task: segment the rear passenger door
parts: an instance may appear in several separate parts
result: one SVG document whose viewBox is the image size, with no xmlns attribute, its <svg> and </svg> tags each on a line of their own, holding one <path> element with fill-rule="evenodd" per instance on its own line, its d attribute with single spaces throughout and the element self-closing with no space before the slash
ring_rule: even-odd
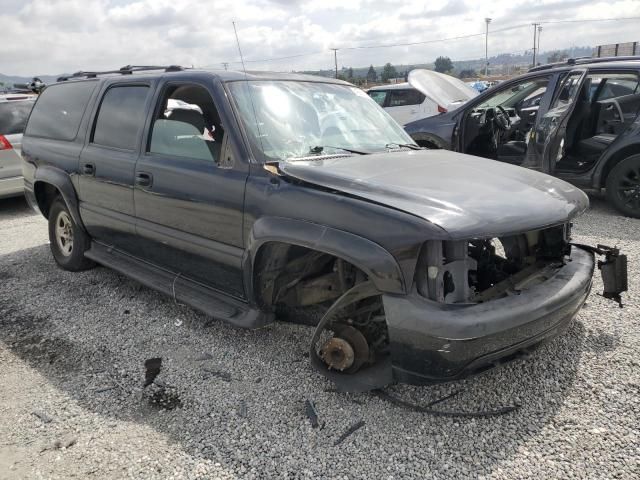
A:
<svg viewBox="0 0 640 480">
<path fill-rule="evenodd" d="M 90 236 L 126 251 L 131 251 L 135 243 L 135 215 L 133 201 L 134 170 L 140 149 L 140 138 L 151 99 L 151 85 L 143 82 L 109 84 L 103 89 L 101 98 L 95 110 L 87 143 L 80 156 L 80 167 L 79 195 L 81 215 Z"/>
<path fill-rule="evenodd" d="M 238 297 L 244 297 L 241 267 L 243 253 L 242 226 L 245 182 L 248 174 L 248 164 L 234 159 L 227 147 L 227 128 L 214 101 L 212 82 L 176 81 L 175 76 L 161 85 L 155 98 L 153 113 L 146 126 L 144 152 L 136 163 L 134 196 L 137 232 L 140 238 L 138 256 L 182 276 Z"/>
<path fill-rule="evenodd" d="M 386 111 L 400 124 L 404 125 L 410 122 L 429 115 L 428 112 L 423 111 L 423 104 L 425 100 L 424 94 L 414 89 L 391 89 L 388 94 Z"/>
</svg>

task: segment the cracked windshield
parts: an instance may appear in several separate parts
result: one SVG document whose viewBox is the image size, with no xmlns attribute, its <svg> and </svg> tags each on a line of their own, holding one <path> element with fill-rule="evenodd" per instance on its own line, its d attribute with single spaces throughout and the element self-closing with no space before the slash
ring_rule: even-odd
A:
<svg viewBox="0 0 640 480">
<path fill-rule="evenodd" d="M 413 144 L 412 140 L 397 123 L 360 89 L 345 85 L 309 82 L 285 81 L 238 81 L 229 85 L 238 106 L 242 120 L 248 132 L 254 151 L 261 152 L 264 161 L 292 159 L 320 155 L 381 152 L 405 144 Z"/>
</svg>

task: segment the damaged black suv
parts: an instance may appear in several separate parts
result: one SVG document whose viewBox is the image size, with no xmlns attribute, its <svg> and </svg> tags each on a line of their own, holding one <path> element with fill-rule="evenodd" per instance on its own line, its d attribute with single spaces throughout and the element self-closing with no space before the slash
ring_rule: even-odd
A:
<svg viewBox="0 0 640 480">
<path fill-rule="evenodd" d="M 523 166 L 554 175 L 583 189 L 598 190 L 605 188 L 608 201 L 624 215 L 640 218 L 640 57 L 589 58 L 573 60 L 564 63 L 539 66 L 522 75 L 495 86 L 460 106 L 443 114 L 408 123 L 404 128 L 418 144 L 430 148 L 443 148 Z M 430 85 L 426 84 L 421 87 L 427 90 Z"/>
<path fill-rule="evenodd" d="M 421 384 L 458 378 L 511 358 L 565 329 L 589 294 L 594 268 L 594 251 L 604 254 L 605 294 L 616 298 L 625 288 L 626 263 L 618 251 L 570 244 L 571 220 L 588 207 L 588 198 L 572 185 L 538 172 L 452 152 L 422 150 L 366 93 L 342 81 L 291 74 L 218 72 L 128 66 L 112 72 L 80 72 L 47 88 L 37 101 L 26 128 L 22 149 L 26 197 L 48 220 L 53 258 L 64 269 L 78 271 L 101 263 L 211 315 L 241 327 L 256 328 L 269 324 L 279 315 L 316 324 L 309 355 L 314 366 L 343 390 L 367 390 L 397 381 Z"/>
</svg>

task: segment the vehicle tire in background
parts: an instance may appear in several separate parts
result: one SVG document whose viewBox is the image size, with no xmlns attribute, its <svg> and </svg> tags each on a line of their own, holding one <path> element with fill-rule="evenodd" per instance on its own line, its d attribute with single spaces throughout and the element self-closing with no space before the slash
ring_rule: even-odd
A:
<svg viewBox="0 0 640 480">
<path fill-rule="evenodd" d="M 636 218 L 640 218 L 640 154 L 636 154 L 624 159 L 615 166 L 608 175 L 606 182 L 606 193 L 608 201 L 618 210 L 627 216 Z"/>
<path fill-rule="evenodd" d="M 49 211 L 49 231 L 50 247 L 54 258 L 57 264 L 62 268 L 69 271 L 79 271 L 88 269 L 94 267 L 95 263 L 84 256 L 84 252 L 90 247 L 90 238 L 84 230 L 79 226 L 75 222 L 62 198 L 59 197 L 54 200 Z"/>
</svg>

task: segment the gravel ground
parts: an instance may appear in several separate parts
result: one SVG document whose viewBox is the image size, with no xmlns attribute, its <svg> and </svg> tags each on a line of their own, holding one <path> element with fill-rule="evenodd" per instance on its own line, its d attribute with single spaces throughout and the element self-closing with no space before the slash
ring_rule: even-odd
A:
<svg viewBox="0 0 640 480">
<path fill-rule="evenodd" d="M 45 219 L 32 213 L 21 199 L 0 201 L 0 479 L 31 478 L 491 478 L 621 478 L 640 478 L 640 333 L 637 322 L 639 310 L 640 221 L 619 217 L 600 199 L 592 197 L 592 209 L 575 223 L 574 236 L 580 242 L 618 244 L 629 255 L 631 287 L 624 310 L 597 295 L 601 285 L 598 277 L 588 303 L 566 334 L 541 348 L 528 358 L 464 381 L 432 387 L 394 386 L 388 392 L 419 405 L 460 389 L 460 393 L 436 408 L 467 411 L 519 404 L 521 409 L 503 416 L 477 419 L 445 418 L 412 411 L 370 394 L 347 395 L 330 391 L 331 385 L 312 370 L 305 355 L 312 328 L 280 323 L 255 331 L 239 330 L 205 316 L 105 268 L 74 274 L 57 269 L 49 252 Z M 144 360 L 162 356 L 163 369 L 157 380 L 165 386 L 164 400 L 179 403 L 177 409 L 162 410 L 150 402 L 150 393 L 143 390 Z M 305 414 L 305 399 L 314 400 L 322 428 L 312 428 Z M 366 423 L 337 446 L 333 445 L 350 426 L 361 420 Z"/>
</svg>

